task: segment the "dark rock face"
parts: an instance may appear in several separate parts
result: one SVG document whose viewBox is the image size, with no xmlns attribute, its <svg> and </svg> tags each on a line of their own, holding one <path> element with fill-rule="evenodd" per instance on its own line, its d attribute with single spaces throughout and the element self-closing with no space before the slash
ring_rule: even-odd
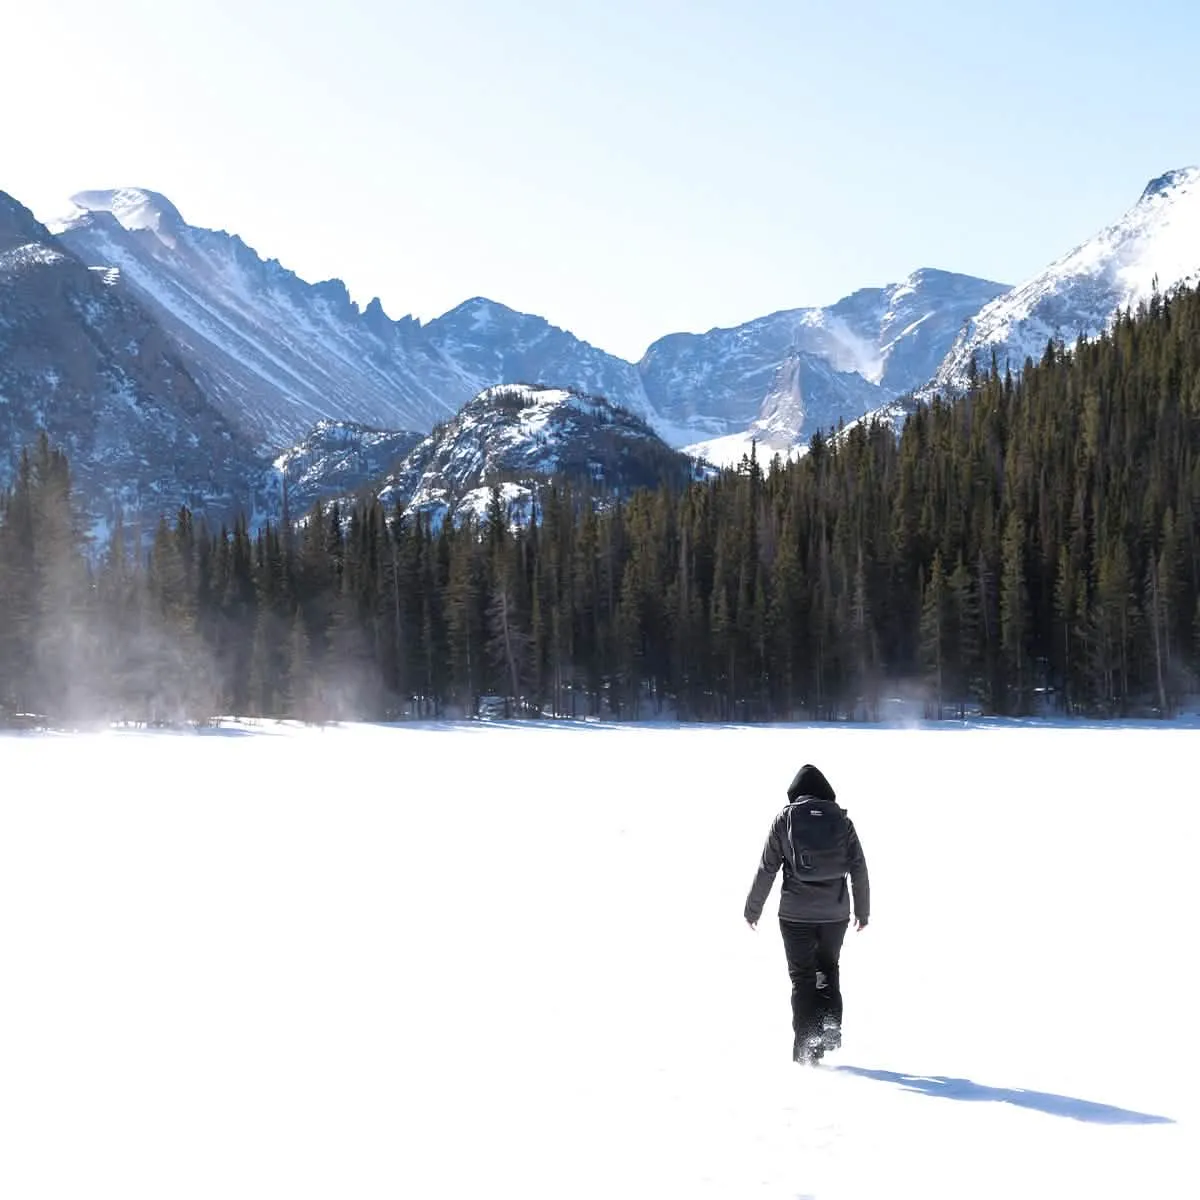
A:
<svg viewBox="0 0 1200 1200">
<path fill-rule="evenodd" d="M 42 429 L 69 454 L 82 503 L 92 519 L 105 520 L 120 506 L 129 516 L 151 515 L 185 502 L 216 514 L 254 504 L 245 487 L 254 474 L 255 460 L 240 444 L 232 427 L 205 395 L 187 369 L 171 339 L 138 303 L 113 284 L 111 273 L 87 268 L 12 198 L 0 195 L 0 471 L 7 483 L 20 450 L 34 442 Z"/>
</svg>

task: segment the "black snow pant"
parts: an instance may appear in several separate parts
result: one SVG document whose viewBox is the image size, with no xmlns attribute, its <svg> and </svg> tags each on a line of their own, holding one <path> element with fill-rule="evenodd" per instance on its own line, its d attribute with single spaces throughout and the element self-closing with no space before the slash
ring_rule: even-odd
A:
<svg viewBox="0 0 1200 1200">
<path fill-rule="evenodd" d="M 791 998 L 793 1018 L 794 1046 L 799 1048 L 811 1036 L 820 1034 L 827 1016 L 840 1031 L 843 1013 L 843 1002 L 840 989 L 839 966 L 840 953 L 849 921 L 818 923 L 797 923 L 780 920 L 792 988 Z M 818 989 L 818 972 L 822 977 L 822 987 Z"/>
</svg>

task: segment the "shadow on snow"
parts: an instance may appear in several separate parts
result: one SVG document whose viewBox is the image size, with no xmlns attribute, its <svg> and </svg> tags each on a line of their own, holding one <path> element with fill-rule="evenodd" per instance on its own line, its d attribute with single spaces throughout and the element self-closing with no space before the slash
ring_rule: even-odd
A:
<svg viewBox="0 0 1200 1200">
<path fill-rule="evenodd" d="M 985 1086 L 964 1078 L 910 1075 L 897 1072 L 843 1065 L 833 1068 L 843 1073 L 899 1085 L 906 1091 L 953 1100 L 972 1102 L 986 1101 L 1006 1103 L 1054 1116 L 1100 1125 L 1136 1125 L 1175 1124 L 1172 1118 L 1129 1110 L 1114 1106 L 1056 1094 L 1022 1089 Z"/>
</svg>

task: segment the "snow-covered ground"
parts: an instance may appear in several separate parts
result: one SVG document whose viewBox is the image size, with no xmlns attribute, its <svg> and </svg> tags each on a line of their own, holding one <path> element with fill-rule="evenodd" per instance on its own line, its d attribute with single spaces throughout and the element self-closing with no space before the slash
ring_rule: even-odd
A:
<svg viewBox="0 0 1200 1200">
<path fill-rule="evenodd" d="M 505 1197 L 946 1198 L 1193 1197 L 1197 1185 L 1196 870 L 1200 828 L 1194 778 L 1200 731 L 1177 728 L 906 730 L 449 726 L 0 737 L 0 1195 L 20 1200 L 119 1196 L 122 1200 Z M 846 940 L 846 1046 L 817 1071 L 792 1065 L 787 978 L 772 896 L 757 933 L 741 916 L 763 838 L 795 768 L 809 760 L 824 769 L 858 826 L 872 872 L 871 926 Z"/>
<path fill-rule="evenodd" d="M 761 435 L 761 430 L 753 428 L 747 431 L 723 436 L 682 447 L 682 452 L 689 456 L 720 467 L 735 468 L 754 450 L 758 461 L 765 469 L 777 454 L 785 462 L 800 458 L 807 450 L 807 443 L 800 445 L 783 442 L 775 444 Z"/>
</svg>

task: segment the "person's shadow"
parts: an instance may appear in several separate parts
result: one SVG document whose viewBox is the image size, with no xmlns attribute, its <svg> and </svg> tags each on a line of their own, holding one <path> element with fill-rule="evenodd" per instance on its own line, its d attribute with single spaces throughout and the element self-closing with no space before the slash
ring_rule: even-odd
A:
<svg viewBox="0 0 1200 1200">
<path fill-rule="evenodd" d="M 1139 1112 L 1101 1103 L 1050 1093 L 1022 1089 L 985 1086 L 964 1078 L 911 1075 L 890 1071 L 839 1064 L 832 1069 L 843 1073 L 895 1084 L 907 1091 L 952 1100 L 973 1102 L 986 1101 L 1006 1103 L 1051 1115 L 1089 1123 L 1105 1125 L 1136 1125 L 1175 1124 L 1172 1118 Z"/>
</svg>

